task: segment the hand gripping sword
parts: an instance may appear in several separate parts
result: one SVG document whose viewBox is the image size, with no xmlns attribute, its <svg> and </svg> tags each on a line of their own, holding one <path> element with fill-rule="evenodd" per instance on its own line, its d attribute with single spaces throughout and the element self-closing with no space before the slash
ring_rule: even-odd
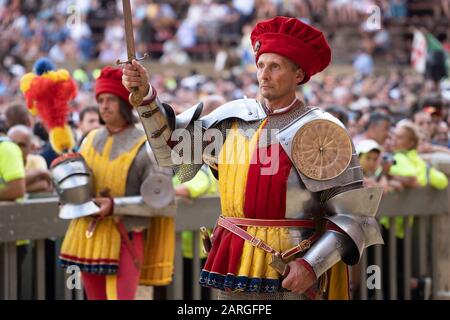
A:
<svg viewBox="0 0 450 320">
<path fill-rule="evenodd" d="M 128 61 L 123 61 L 117 60 L 116 64 L 119 65 L 127 63 L 131 64 L 133 59 L 140 61 L 148 57 L 146 52 L 142 58 L 136 58 L 135 44 L 134 39 L 131 8 L 130 0 L 122 0 L 125 30 L 125 33 L 127 49 Z M 139 106 L 142 103 L 144 96 L 139 92 L 138 87 L 133 87 L 131 92 L 129 96 L 129 101 L 132 106 L 135 107 Z"/>
</svg>

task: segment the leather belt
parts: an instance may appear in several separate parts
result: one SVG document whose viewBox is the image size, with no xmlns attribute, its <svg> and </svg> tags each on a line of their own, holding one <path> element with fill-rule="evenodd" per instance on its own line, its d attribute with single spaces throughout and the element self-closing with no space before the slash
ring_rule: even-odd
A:
<svg viewBox="0 0 450 320">
<path fill-rule="evenodd" d="M 310 220 L 303 219 L 281 219 L 277 220 L 261 219 L 237 218 L 231 217 L 226 217 L 220 216 L 238 226 L 245 226 L 268 227 L 301 227 L 314 229 L 315 227 L 314 221 Z"/>
<path fill-rule="evenodd" d="M 248 242 L 255 247 L 259 248 L 271 254 L 279 253 L 261 239 L 257 238 L 238 226 L 237 223 L 241 224 L 243 222 L 258 221 L 258 219 L 226 218 L 226 217 L 220 216 L 217 222 L 218 225 L 224 228 Z M 303 240 L 297 245 L 287 250 L 281 254 L 281 258 L 285 260 L 293 256 L 298 253 L 302 252 L 308 249 L 319 237 L 318 233 L 314 233 L 310 238 Z M 280 224 L 285 223 L 283 226 L 286 226 L 287 221 L 291 223 L 297 222 L 295 226 L 305 226 L 309 225 L 306 220 L 281 220 Z M 266 223 L 265 225 L 250 224 L 253 226 L 268 226 L 267 221 L 277 221 L 275 220 L 263 220 L 259 219 L 259 221 L 265 221 Z M 309 221 L 314 227 L 314 221 Z M 269 225 L 274 226 L 273 224 Z"/>
</svg>

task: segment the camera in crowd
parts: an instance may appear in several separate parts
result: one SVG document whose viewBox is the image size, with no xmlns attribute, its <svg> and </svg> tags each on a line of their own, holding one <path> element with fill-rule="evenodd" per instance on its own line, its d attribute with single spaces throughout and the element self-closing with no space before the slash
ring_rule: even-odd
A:
<svg viewBox="0 0 450 320">
<path fill-rule="evenodd" d="M 394 157 L 393 153 L 383 153 L 381 161 L 382 164 L 395 165 L 396 165 L 396 161 Z"/>
</svg>

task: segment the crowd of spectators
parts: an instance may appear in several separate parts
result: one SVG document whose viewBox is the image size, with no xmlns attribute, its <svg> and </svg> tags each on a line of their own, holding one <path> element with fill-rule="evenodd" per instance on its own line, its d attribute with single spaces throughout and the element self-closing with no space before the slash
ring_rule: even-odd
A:
<svg viewBox="0 0 450 320">
<path fill-rule="evenodd" d="M 281 14 L 298 16 L 315 24 L 337 24 L 342 18 L 348 24 L 361 22 L 371 4 L 383 9 L 383 20 L 408 16 L 406 1 L 353 1 L 349 0 L 331 1 L 234 0 L 230 1 L 197 0 L 175 1 L 155 1 L 151 3 L 141 0 L 132 1 L 137 46 L 139 52 L 151 51 L 158 44 L 162 45 L 161 60 L 186 64 L 192 58 L 185 49 L 214 41 L 220 47 L 217 55 L 213 57 L 217 73 L 212 76 L 199 74 L 194 69 L 189 76 L 180 76 L 176 69 L 167 68 L 161 73 L 152 73 L 152 82 L 162 100 L 172 105 L 178 114 L 208 96 L 214 95 L 222 97 L 227 101 L 244 97 L 257 98 L 258 92 L 249 34 L 253 21 Z M 72 107 L 71 121 L 78 139 L 84 136 L 86 123 L 91 120 L 96 127 L 101 124 L 91 106 L 87 112 L 82 110 L 96 103 L 92 94 L 92 87 L 98 70 L 88 71 L 84 64 L 94 59 L 102 65 L 111 63 L 118 58 L 124 58 L 125 52 L 120 1 L 87 1 L 83 0 L 54 2 L 45 0 L 35 1 L 0 1 L 0 31 L 2 31 L 0 81 L 0 119 L 18 112 L 8 106 L 24 103 L 18 90 L 20 77 L 26 72 L 26 62 L 45 54 L 62 67 L 71 58 L 81 62 L 72 74 L 79 87 L 79 93 Z M 384 113 L 394 121 L 408 118 L 423 127 L 422 123 L 431 123 L 422 132 L 424 142 L 420 144 L 420 151 L 427 152 L 433 150 L 432 145 L 448 146 L 448 103 L 450 99 L 450 82 L 425 80 L 422 76 L 400 66 L 391 69 L 390 73 L 378 74 L 364 52 L 359 54 L 353 65 L 346 73 L 326 72 L 298 89 L 308 105 L 315 105 L 333 112 L 346 124 L 356 144 L 370 131 L 371 114 L 375 111 Z M 34 138 L 36 149 L 48 148 L 47 138 L 38 122 L 36 130 L 43 139 Z M 224 47 L 238 48 L 239 52 L 232 62 L 228 53 L 221 57 L 221 51 Z M 16 123 L 32 128 L 33 124 L 20 122 Z"/>
<path fill-rule="evenodd" d="M 344 26 L 360 30 L 361 47 L 345 53 L 349 58 L 353 57 L 370 72 L 372 68 L 364 61 L 369 58 L 363 54 L 386 53 L 391 41 L 388 25 L 381 25 L 393 20 L 398 21 L 408 16 L 408 6 L 406 0 L 314 0 L 208 0 L 152 1 L 136 0 L 132 2 L 134 27 L 138 53 L 150 52 L 153 60 L 182 64 L 198 59 L 216 60 L 220 64 L 220 58 L 225 56 L 245 65 L 252 63 L 252 52 L 248 37 L 248 33 L 255 21 L 279 15 L 295 16 L 321 27 L 331 41 Z M 42 56 L 48 56 L 57 64 L 74 63 L 75 68 L 83 67 L 95 59 L 100 65 L 113 64 L 118 59 L 126 58 L 121 2 L 116 0 L 67 0 L 55 2 L 48 0 L 1 0 L 0 5 L 0 31 L 2 38 L 0 45 L 0 105 L 6 96 L 17 93 L 19 79 L 36 59 Z M 409 64 L 409 55 L 404 52 L 394 52 L 393 62 Z M 447 14 L 448 1 L 442 1 L 441 15 Z M 342 43 L 342 39 L 336 36 L 336 43 Z"/>
</svg>

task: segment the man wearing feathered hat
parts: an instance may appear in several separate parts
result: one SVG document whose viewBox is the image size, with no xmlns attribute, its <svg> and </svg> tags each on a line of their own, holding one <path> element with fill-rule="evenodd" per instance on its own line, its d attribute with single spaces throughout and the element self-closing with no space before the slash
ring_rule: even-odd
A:
<svg viewBox="0 0 450 320">
<path fill-rule="evenodd" d="M 370 245 L 383 242 L 375 216 L 382 192 L 377 189 L 364 189 L 362 185 L 363 175 L 351 140 L 343 124 L 333 116 L 315 107 L 306 105 L 296 94 L 297 87 L 308 82 L 311 77 L 325 69 L 331 61 L 331 50 L 322 32 L 294 18 L 277 17 L 257 24 L 250 35 L 255 53 L 261 100 L 241 99 L 227 103 L 208 115 L 200 118 L 201 103 L 175 117 L 169 105 L 158 102 L 156 90 L 148 84 L 149 74 L 137 61 L 125 66 L 122 81 L 129 91 L 137 90 L 147 98 L 137 109 L 158 162 L 162 165 L 173 166 L 182 181 L 191 179 L 205 161 L 218 177 L 221 199 L 221 212 L 212 236 L 212 246 L 200 278 L 201 285 L 219 289 L 219 299 L 349 299 L 347 266 L 358 262 L 364 249 Z M 171 133 L 177 129 L 186 129 L 194 141 L 198 141 L 198 132 L 203 133 L 203 142 L 212 136 L 224 142 L 212 148 L 208 144 L 202 146 L 202 159 L 187 158 L 184 148 L 181 165 L 175 155 L 181 144 Z"/>
</svg>

